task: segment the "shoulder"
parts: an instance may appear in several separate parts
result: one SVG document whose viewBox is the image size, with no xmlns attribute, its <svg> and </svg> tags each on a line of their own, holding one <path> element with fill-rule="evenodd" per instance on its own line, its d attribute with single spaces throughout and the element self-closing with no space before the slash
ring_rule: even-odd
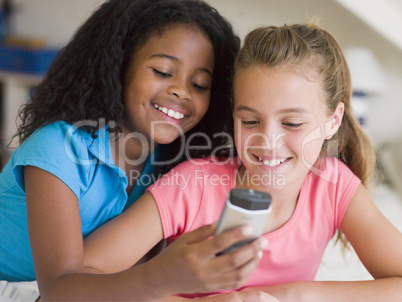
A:
<svg viewBox="0 0 402 302">
<path fill-rule="evenodd" d="M 80 190 L 78 183 L 86 182 L 83 178 L 89 177 L 93 168 L 93 163 L 96 163 L 89 150 L 90 141 L 91 135 L 88 133 L 64 122 L 56 122 L 37 129 L 14 153 L 11 158 L 13 173 L 16 180 L 20 187 L 24 188 L 24 181 L 22 172 L 22 168 L 27 165 L 34 166 L 51 173 L 67 184 L 77 195 Z"/>
<path fill-rule="evenodd" d="M 16 164 L 32 164 L 38 161 L 45 163 L 54 164 L 62 169 L 64 165 L 68 166 L 75 165 L 84 164 L 89 161 L 92 157 L 89 149 L 92 143 L 91 135 L 85 131 L 67 123 L 63 122 L 54 122 L 38 129 L 17 149 L 13 158 Z"/>
<path fill-rule="evenodd" d="M 343 216 L 361 181 L 351 170 L 347 165 L 340 160 L 334 157 L 327 157 L 320 162 L 319 168 L 313 172 L 308 176 L 307 181 L 303 186 L 307 195 L 309 200 L 316 200 L 313 205 L 315 208 L 319 207 L 323 209 L 323 211 L 330 212 L 333 214 L 335 229 L 340 227 L 342 222 Z"/>
<path fill-rule="evenodd" d="M 23 144 L 21 147 L 28 150 L 37 149 L 49 150 L 71 148 L 72 143 L 79 145 L 82 144 L 87 145 L 87 141 L 90 137 L 90 134 L 85 132 L 84 130 L 79 130 L 76 126 L 60 121 L 50 124 L 49 124 L 37 129 Z"/>
<path fill-rule="evenodd" d="M 34 131 L 30 137 L 41 137 L 50 135 L 54 135 L 58 137 L 60 137 L 60 136 L 64 138 L 65 135 L 76 133 L 78 128 L 74 125 L 67 123 L 63 121 L 56 121 L 58 122 L 51 123 L 43 126 Z"/>
<path fill-rule="evenodd" d="M 76 164 L 90 165 L 99 161 L 109 163 L 110 159 L 109 136 L 106 128 L 101 128 L 93 138 L 90 133 L 76 125 L 69 124 L 63 121 L 59 121 L 54 123 L 46 125 L 36 130 L 18 149 L 18 154 L 25 157 L 36 157 L 49 158 L 58 157 L 60 161 L 64 160 L 68 160 Z"/>
<path fill-rule="evenodd" d="M 355 192 L 358 186 L 361 182 L 359 178 L 355 175 L 347 165 L 340 160 L 334 157 L 327 157 L 322 159 L 318 167 L 319 168 L 313 168 L 307 177 L 302 187 L 315 196 L 320 196 L 329 200 L 333 203 L 338 203 L 342 201 L 349 201 Z"/>
<path fill-rule="evenodd" d="M 340 160 L 334 157 L 328 157 L 322 160 L 318 168 L 311 169 L 311 171 L 302 186 L 303 191 L 308 195 L 310 200 L 316 199 L 317 200 L 324 200 L 326 205 L 330 205 L 334 209 L 342 205 L 342 207 L 347 206 L 360 183 L 361 183 L 360 179 L 353 173 L 347 165 Z"/>
<path fill-rule="evenodd" d="M 353 182 L 361 182 L 358 178 L 344 162 L 335 157 L 327 157 L 322 159 L 318 167 L 313 167 L 310 174 L 312 179 L 316 183 L 320 183 L 321 185 L 334 186 L 342 185 L 346 183 Z"/>
</svg>

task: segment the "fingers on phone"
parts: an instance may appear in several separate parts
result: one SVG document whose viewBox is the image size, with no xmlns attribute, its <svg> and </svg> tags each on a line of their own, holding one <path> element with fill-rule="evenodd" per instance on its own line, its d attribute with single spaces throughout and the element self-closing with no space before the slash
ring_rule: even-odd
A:
<svg viewBox="0 0 402 302">
<path fill-rule="evenodd" d="M 250 275 L 259 264 L 261 257 L 262 251 L 261 246 L 267 244 L 256 240 L 256 241 L 246 246 L 245 246 L 234 252 L 222 255 L 216 258 L 217 262 L 215 267 L 222 270 L 222 274 L 220 274 L 221 281 L 225 284 L 226 289 L 240 288 L 248 279 Z M 262 242 L 266 242 L 265 238 Z"/>
<path fill-rule="evenodd" d="M 250 243 L 233 252 L 221 255 L 216 257 L 214 267 L 222 272 L 230 273 L 239 275 L 234 277 L 241 279 L 245 275 L 249 274 L 258 266 L 259 262 L 262 257 L 263 253 L 263 249 L 267 246 L 268 242 L 265 238 L 261 237 Z"/>
<path fill-rule="evenodd" d="M 216 226 L 216 224 L 211 224 L 213 225 L 206 225 L 195 230 L 191 232 L 185 234 L 178 239 L 178 240 L 182 240 L 190 244 L 192 243 L 196 243 L 207 239 L 208 238 L 213 235 L 214 230 Z"/>
<path fill-rule="evenodd" d="M 237 243 L 242 240 L 249 238 L 252 234 L 252 228 L 249 226 L 245 225 L 245 226 L 238 227 L 228 231 L 224 232 L 219 235 L 214 237 L 211 241 L 215 254 L 218 254 L 227 248 Z"/>
<path fill-rule="evenodd" d="M 246 245 L 231 253 L 226 254 L 232 263 L 233 268 L 240 267 L 248 262 L 255 260 L 259 261 L 262 257 L 264 248 L 267 246 L 268 242 L 265 238 L 262 237 L 255 240 L 251 243 Z"/>
</svg>

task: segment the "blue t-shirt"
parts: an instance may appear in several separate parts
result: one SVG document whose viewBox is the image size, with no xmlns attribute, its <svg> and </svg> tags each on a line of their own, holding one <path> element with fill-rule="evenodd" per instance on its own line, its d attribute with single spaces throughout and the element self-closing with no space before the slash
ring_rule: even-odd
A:
<svg viewBox="0 0 402 302">
<path fill-rule="evenodd" d="M 17 281 L 36 280 L 28 236 L 25 189 L 22 168 L 27 165 L 35 166 L 54 174 L 69 187 L 78 199 L 82 226 L 83 238 L 87 236 L 95 229 L 122 212 L 126 206 L 134 202 L 145 190 L 152 180 L 153 165 L 150 160 L 155 154 L 149 156 L 145 167 L 135 186 L 128 199 L 126 191 L 128 180 L 125 172 L 114 164 L 111 153 L 108 131 L 104 127 L 97 132 L 98 137 L 94 139 L 85 130 L 79 129 L 64 122 L 57 122 L 39 129 L 32 134 L 19 148 L 14 151 L 11 158 L 0 175 L 0 280 Z M 46 220 L 46 212 L 42 218 Z"/>
</svg>

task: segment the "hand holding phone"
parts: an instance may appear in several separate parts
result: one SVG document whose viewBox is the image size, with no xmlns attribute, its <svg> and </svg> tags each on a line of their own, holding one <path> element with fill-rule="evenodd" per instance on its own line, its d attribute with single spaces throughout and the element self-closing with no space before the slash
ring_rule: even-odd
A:
<svg viewBox="0 0 402 302">
<path fill-rule="evenodd" d="M 215 236 L 216 236 L 223 232 L 242 225 L 250 225 L 253 230 L 252 236 L 248 239 L 239 242 L 224 250 L 219 254 L 232 252 L 251 242 L 262 235 L 267 217 L 271 210 L 271 197 L 269 193 L 254 190 L 252 189 L 232 189 L 229 193 L 215 231 Z"/>
</svg>

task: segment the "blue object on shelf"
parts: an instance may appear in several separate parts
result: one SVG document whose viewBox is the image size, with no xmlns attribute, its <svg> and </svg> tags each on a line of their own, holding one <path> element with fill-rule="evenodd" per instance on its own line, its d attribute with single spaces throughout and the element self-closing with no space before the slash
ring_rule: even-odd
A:
<svg viewBox="0 0 402 302">
<path fill-rule="evenodd" d="M 32 74 L 41 75 L 45 74 L 48 68 L 59 51 L 61 49 L 55 48 L 51 48 L 47 47 L 43 48 L 29 48 L 16 46 L 4 45 L 0 45 L 0 70 L 8 71 L 12 72 L 27 73 Z"/>
</svg>

